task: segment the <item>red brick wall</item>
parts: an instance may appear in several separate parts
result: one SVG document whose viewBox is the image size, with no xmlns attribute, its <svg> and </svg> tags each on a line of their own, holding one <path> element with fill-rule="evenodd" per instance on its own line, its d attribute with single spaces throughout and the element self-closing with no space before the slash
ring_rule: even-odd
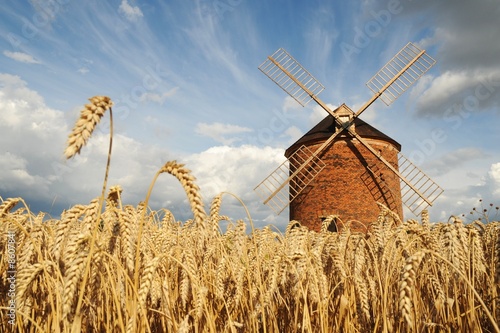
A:
<svg viewBox="0 0 500 333">
<path fill-rule="evenodd" d="M 290 205 L 290 219 L 299 221 L 310 228 L 319 231 L 321 224 L 320 217 L 332 214 L 338 215 L 343 222 L 353 220 L 353 226 L 357 225 L 360 230 L 376 220 L 380 210 L 376 202 L 379 201 L 397 213 L 402 217 L 402 207 L 399 177 L 389 169 L 363 145 L 355 139 L 338 139 L 328 149 L 323 152 L 321 158 L 327 165 Z M 364 139 L 397 169 L 397 149 L 391 144 L 382 140 Z M 321 141 L 307 147 L 313 151 L 323 143 Z M 367 166 L 374 172 L 369 172 Z M 382 177 L 383 182 L 377 177 Z"/>
</svg>

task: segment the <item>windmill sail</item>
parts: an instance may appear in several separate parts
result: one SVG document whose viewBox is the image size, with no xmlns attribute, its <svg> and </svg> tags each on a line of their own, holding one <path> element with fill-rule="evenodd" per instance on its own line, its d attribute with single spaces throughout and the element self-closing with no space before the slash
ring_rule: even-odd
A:
<svg viewBox="0 0 500 333">
<path fill-rule="evenodd" d="M 434 65 L 436 61 L 426 53 L 411 43 L 409 43 L 400 51 L 366 83 L 367 87 L 374 93 L 382 92 L 380 98 L 386 105 L 390 105 L 395 100 Z"/>
<path fill-rule="evenodd" d="M 431 179 L 421 170 L 402 154 L 400 153 L 398 157 L 399 171 L 403 177 L 413 184 L 413 187 L 408 186 L 405 182 L 401 181 L 401 190 L 402 200 L 406 207 L 407 207 L 416 215 L 420 215 L 420 213 L 435 201 L 435 199 L 443 193 L 443 189 Z M 419 190 L 415 192 L 414 187 Z"/>
<path fill-rule="evenodd" d="M 325 166 L 324 162 L 316 156 L 315 158 L 308 158 L 315 155 L 305 146 L 302 146 L 296 151 L 254 189 L 264 202 L 274 210 L 276 214 L 280 214 L 288 205 L 296 197 L 306 188 L 319 172 L 321 172 Z M 298 170 L 294 170 L 292 166 L 297 165 L 303 166 Z"/>
<path fill-rule="evenodd" d="M 398 160 L 399 170 L 387 161 L 374 149 L 368 143 L 368 142 L 350 129 L 348 129 L 352 136 L 356 138 L 361 143 L 392 171 L 399 177 L 402 189 L 402 201 L 411 211 L 417 215 L 419 215 L 421 211 L 433 203 L 434 200 L 443 192 L 442 188 L 438 185 L 401 153 L 398 154 Z"/>
<path fill-rule="evenodd" d="M 398 160 L 399 170 L 397 174 L 400 180 L 400 188 L 397 189 L 401 194 L 402 203 L 411 211 L 416 215 L 420 215 L 422 211 L 428 207 L 443 193 L 443 189 L 401 153 L 398 153 Z M 367 171 L 360 176 L 362 180 L 376 201 L 386 204 L 389 208 L 394 209 L 393 206 L 394 201 L 393 197 L 395 189 L 391 189 L 380 176 L 384 168 L 382 164 L 373 164 L 367 167 Z M 374 179 L 378 180 L 375 183 Z"/>
<path fill-rule="evenodd" d="M 260 65 L 259 69 L 299 103 L 304 106 L 312 99 L 312 95 L 317 96 L 320 92 L 324 90 L 324 86 L 318 81 L 306 70 L 290 55 L 284 49 L 280 48 L 273 55 L 268 57 L 265 62 Z"/>
</svg>

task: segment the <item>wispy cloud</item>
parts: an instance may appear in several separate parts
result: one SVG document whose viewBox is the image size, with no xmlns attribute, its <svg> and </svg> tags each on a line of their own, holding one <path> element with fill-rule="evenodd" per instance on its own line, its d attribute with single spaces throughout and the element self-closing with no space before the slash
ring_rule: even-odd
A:
<svg viewBox="0 0 500 333">
<path fill-rule="evenodd" d="M 310 16 L 314 18 L 305 32 L 305 39 L 308 45 L 307 50 L 308 51 L 309 63 L 314 66 L 314 70 L 320 73 L 324 73 L 331 63 L 332 65 L 332 52 L 336 41 L 339 36 L 339 32 L 335 25 L 335 11 L 326 4 L 315 9 L 313 15 Z"/>
<path fill-rule="evenodd" d="M 149 101 L 157 103 L 161 105 L 163 105 L 166 100 L 167 99 L 175 95 L 179 88 L 180 87 L 175 87 L 168 91 L 161 93 L 147 92 L 141 95 L 140 99 L 142 103 L 143 102 Z"/>
<path fill-rule="evenodd" d="M 238 51 L 238 48 L 241 38 L 235 40 L 231 38 L 234 31 L 230 31 L 224 27 L 221 21 L 222 17 L 216 14 L 202 13 L 199 7 L 197 15 L 193 15 L 193 18 L 188 22 L 189 26 L 186 30 L 188 37 L 195 47 L 202 51 L 200 55 L 204 57 L 214 65 L 227 71 L 239 82 L 243 82 L 248 81 L 248 77 L 242 68 L 241 61 L 242 54 Z M 245 37 L 248 36 L 249 31 L 253 31 L 253 22 L 245 19 L 243 14 L 241 19 L 245 21 L 238 28 L 238 33 Z M 235 16 L 243 10 L 240 7 L 236 12 L 231 14 Z M 250 37 L 243 40 L 254 40 Z"/>
<path fill-rule="evenodd" d="M 203 123 L 198 123 L 195 130 L 199 134 L 211 138 L 217 142 L 221 143 L 225 145 L 229 145 L 242 139 L 238 137 L 234 137 L 235 135 L 247 132 L 252 132 L 252 129 L 235 125 L 229 124 L 225 124 L 217 122 L 211 124 Z M 232 135 L 233 137 L 227 137 Z"/>
<path fill-rule="evenodd" d="M 443 175 L 447 173 L 452 170 L 456 170 L 458 166 L 459 167 L 474 160 L 479 159 L 483 159 L 489 156 L 479 148 L 471 147 L 467 147 L 465 148 L 461 148 L 454 151 L 448 153 L 438 159 L 432 161 L 425 164 L 425 169 L 429 171 L 433 171 L 434 175 Z"/>
<path fill-rule="evenodd" d="M 77 71 L 82 74 L 87 74 L 89 71 L 89 69 L 85 67 L 82 67 L 77 70 Z"/>
<path fill-rule="evenodd" d="M 37 13 L 38 18 L 36 23 L 35 23 L 38 27 L 46 25 L 50 25 L 57 17 L 57 15 L 61 12 L 61 8 L 65 4 L 58 0 L 30 0 L 31 4 Z"/>
<path fill-rule="evenodd" d="M 26 53 L 20 52 L 15 52 L 7 51 L 7 50 L 2 53 L 6 56 L 16 61 L 25 63 L 36 64 L 40 64 L 41 62 L 37 60 L 31 55 Z"/>
<path fill-rule="evenodd" d="M 122 0 L 122 1 L 119 7 L 119 12 L 125 16 L 129 21 L 135 22 L 139 19 L 143 17 L 143 14 L 140 8 L 136 6 L 131 6 L 133 5 L 129 4 L 127 0 Z"/>
</svg>

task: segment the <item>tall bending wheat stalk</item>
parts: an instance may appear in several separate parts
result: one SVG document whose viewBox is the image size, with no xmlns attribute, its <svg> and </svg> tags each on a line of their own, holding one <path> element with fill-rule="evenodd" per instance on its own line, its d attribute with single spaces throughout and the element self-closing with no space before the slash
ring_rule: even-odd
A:
<svg viewBox="0 0 500 333">
<path fill-rule="evenodd" d="M 113 103 L 109 97 L 105 96 L 95 96 L 89 99 L 90 103 L 85 105 L 83 110 L 81 110 L 79 118 L 75 124 L 72 131 L 68 137 L 67 146 L 64 153 L 67 159 L 74 157 L 77 153 L 79 154 L 82 148 L 91 136 L 96 126 L 109 108 L 110 122 L 110 140 L 104 179 L 101 194 L 99 201 L 97 217 L 92 228 L 92 236 L 90 244 L 89 254 L 85 266 L 85 271 L 83 275 L 83 280 L 80 286 L 80 290 L 76 310 L 76 317 L 80 315 L 80 311 L 83 300 L 84 289 L 86 284 L 90 268 L 90 263 L 94 249 L 96 236 L 97 231 L 105 196 L 109 171 L 112 148 L 113 128 L 112 108 Z M 75 320 L 76 326 L 73 326 L 74 331 L 78 329 L 78 324 Z"/>
</svg>

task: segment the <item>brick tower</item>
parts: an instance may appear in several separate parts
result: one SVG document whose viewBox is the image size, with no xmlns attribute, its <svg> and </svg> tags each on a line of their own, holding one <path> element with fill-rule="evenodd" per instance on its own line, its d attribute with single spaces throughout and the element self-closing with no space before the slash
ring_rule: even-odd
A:
<svg viewBox="0 0 500 333">
<path fill-rule="evenodd" d="M 355 138 L 345 131 L 338 135 L 328 148 L 323 151 L 319 158 L 325 163 L 325 167 L 314 179 L 290 204 L 290 220 L 297 220 L 311 229 L 319 231 L 323 217 L 330 215 L 338 215 L 343 222 L 352 221 L 351 227 L 361 230 L 368 228 L 369 224 L 375 221 L 380 210 L 376 202 L 380 202 L 402 217 L 402 204 L 400 182 L 398 175 L 391 171 L 371 152 Z M 389 162 L 394 168 L 398 169 L 398 157 L 401 147 L 399 143 L 357 117 L 351 127 Z M 307 147 L 310 151 L 314 151 L 334 133 L 339 126 L 330 114 L 286 150 L 285 154 L 287 158 L 303 145 Z M 352 111 L 344 104 L 334 111 L 341 118 L 352 116 Z M 290 165 L 291 172 L 299 166 Z M 295 186 L 290 182 L 290 187 Z"/>
</svg>

